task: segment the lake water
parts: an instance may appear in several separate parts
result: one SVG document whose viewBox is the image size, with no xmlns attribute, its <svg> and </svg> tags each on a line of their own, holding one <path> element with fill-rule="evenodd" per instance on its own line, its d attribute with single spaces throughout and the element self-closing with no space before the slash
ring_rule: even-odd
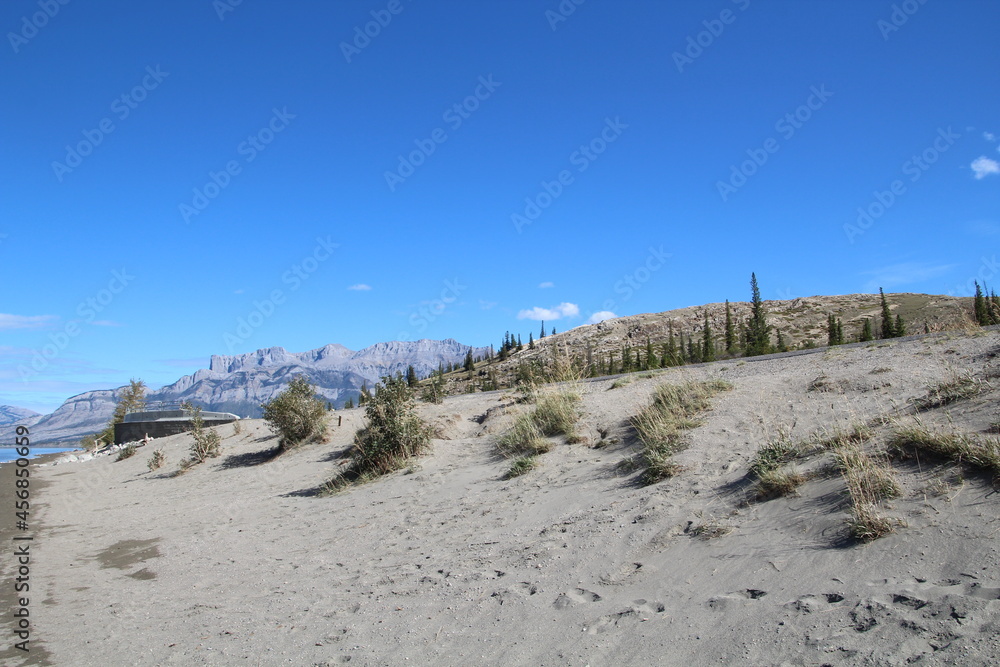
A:
<svg viewBox="0 0 1000 667">
<path fill-rule="evenodd" d="M 27 458 L 31 459 L 46 454 L 67 452 L 77 450 L 77 448 L 32 447 L 30 447 L 30 454 Z M 0 447 L 0 464 L 10 462 L 15 460 L 19 457 L 17 453 L 17 449 L 13 447 Z"/>
</svg>

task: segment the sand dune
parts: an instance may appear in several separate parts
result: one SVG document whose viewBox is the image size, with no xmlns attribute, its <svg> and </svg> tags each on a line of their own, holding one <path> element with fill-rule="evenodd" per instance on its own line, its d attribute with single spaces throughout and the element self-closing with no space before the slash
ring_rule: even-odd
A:
<svg viewBox="0 0 1000 667">
<path fill-rule="evenodd" d="M 32 573 L 33 663 L 58 665 L 399 664 L 637 665 L 764 664 L 812 665 L 987 664 L 1000 659 L 1000 506 L 990 476 L 959 465 L 920 458 L 892 461 L 904 494 L 882 509 L 907 525 L 872 543 L 858 543 L 848 535 L 849 500 L 844 481 L 821 452 L 796 464 L 820 472 L 788 497 L 750 504 L 747 465 L 757 448 L 782 434 L 794 442 L 881 417 L 995 438 L 1000 337 L 992 333 L 828 349 L 811 355 L 755 361 L 736 360 L 657 372 L 613 389 L 609 378 L 579 383 L 582 444 L 557 444 L 537 469 L 511 480 L 500 480 L 508 464 L 494 453 L 493 438 L 520 409 L 506 392 L 457 396 L 419 410 L 436 429 L 433 452 L 399 473 L 331 497 L 313 493 L 338 464 L 365 417 L 362 409 L 346 411 L 328 441 L 269 460 L 275 440 L 261 421 L 245 421 L 241 435 L 222 425 L 224 454 L 178 477 L 169 477 L 191 442 L 185 434 L 153 442 L 168 458 L 163 471 L 146 471 L 151 445 L 121 463 L 110 457 L 34 468 L 40 524 Z M 619 464 L 639 450 L 627 423 L 661 382 L 724 378 L 735 387 L 719 395 L 677 460 L 685 468 L 679 476 L 645 487 Z M 977 395 L 917 413 L 912 402 L 943 381 L 966 375 L 980 382 Z M 893 426 L 881 424 L 870 446 L 878 450 Z M 23 664 L 22 657 L 7 649 L 4 664 Z"/>
</svg>

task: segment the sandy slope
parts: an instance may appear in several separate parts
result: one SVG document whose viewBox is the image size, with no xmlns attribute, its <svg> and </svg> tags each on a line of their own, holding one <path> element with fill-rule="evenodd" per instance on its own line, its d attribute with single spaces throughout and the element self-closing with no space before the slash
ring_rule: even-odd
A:
<svg viewBox="0 0 1000 667">
<path fill-rule="evenodd" d="M 1000 658 L 1000 504 L 989 479 L 953 466 L 913 460 L 895 463 L 906 494 L 887 509 L 909 525 L 869 545 L 846 539 L 847 500 L 843 481 L 835 474 L 809 481 L 796 496 L 746 506 L 746 465 L 756 448 L 784 428 L 796 440 L 854 421 L 907 411 L 909 399 L 925 394 L 928 385 L 965 372 L 984 377 L 1000 368 L 1000 337 L 993 333 L 976 337 L 939 337 L 761 361 L 733 361 L 667 371 L 609 391 L 609 379 L 581 384 L 584 444 L 556 446 L 537 471 L 501 482 L 506 464 L 492 452 L 491 437 L 518 408 L 502 393 L 461 396 L 420 410 L 439 429 L 433 452 L 408 470 L 331 498 L 310 493 L 328 476 L 363 420 L 362 410 L 346 411 L 331 440 L 267 462 L 263 453 L 275 444 L 262 422 L 247 422 L 240 436 L 221 426 L 225 455 L 177 478 L 145 471 L 149 450 L 118 464 L 107 458 L 35 469 L 36 477 L 47 482 L 33 573 L 40 587 L 32 607 L 35 637 L 43 642 L 52 664 L 71 665 L 334 665 L 430 664 L 623 665 L 778 664 L 805 665 L 986 664 Z M 714 398 L 714 407 L 678 459 L 687 468 L 680 476 L 646 488 L 636 485 L 637 472 L 623 473 L 617 464 L 637 450 L 626 424 L 661 381 L 727 378 L 736 388 Z M 918 417 L 926 423 L 981 432 L 1000 420 L 993 391 Z M 186 435 L 160 440 L 171 472 L 190 444 Z M 731 528 L 725 536 L 705 540 L 696 535 L 700 526 Z"/>
</svg>

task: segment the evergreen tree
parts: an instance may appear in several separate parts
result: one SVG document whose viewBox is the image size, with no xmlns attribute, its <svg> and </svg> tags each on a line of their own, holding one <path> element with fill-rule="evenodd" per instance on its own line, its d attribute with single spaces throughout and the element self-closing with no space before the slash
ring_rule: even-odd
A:
<svg viewBox="0 0 1000 667">
<path fill-rule="evenodd" d="M 551 335 L 556 335 L 556 329 L 554 326 L 551 331 Z"/>
<path fill-rule="evenodd" d="M 747 328 L 745 356 L 754 356 L 769 353 L 771 348 L 769 333 L 771 328 L 767 323 L 765 307 L 761 298 L 755 273 L 752 273 L 751 281 L 752 299 L 752 311 L 751 316 L 747 323 Z"/>
<path fill-rule="evenodd" d="M 781 329 L 776 329 L 777 337 L 777 352 L 787 352 L 789 349 L 784 339 Z"/>
<path fill-rule="evenodd" d="M 529 350 L 531 350 L 535 349 L 534 338 L 533 340 L 533 335 L 530 331 L 529 334 Z"/>
<path fill-rule="evenodd" d="M 837 344 L 836 333 L 836 320 L 834 315 L 831 312 L 828 316 L 827 324 L 828 334 L 828 345 L 833 346 Z"/>
<path fill-rule="evenodd" d="M 406 378 L 408 386 L 412 388 L 418 384 L 418 378 L 415 370 L 413 366 L 409 364 L 407 371 Z"/>
<path fill-rule="evenodd" d="M 882 288 L 880 286 L 881 306 L 881 314 L 882 318 L 881 329 L 881 338 L 884 339 L 892 338 L 895 336 L 895 332 L 893 320 L 889 306 L 886 299 Z"/>
<path fill-rule="evenodd" d="M 621 369 L 623 373 L 632 372 L 632 358 L 630 345 L 629 347 L 627 343 L 623 345 L 622 356 L 622 362 Z"/>
<path fill-rule="evenodd" d="M 614 353 L 612 350 L 609 354 L 608 370 L 608 374 L 612 375 L 616 374 L 615 357 Z"/>
<path fill-rule="evenodd" d="M 469 350 L 466 355 L 463 367 L 465 371 L 473 372 L 475 368 L 474 362 L 471 350 Z"/>
<path fill-rule="evenodd" d="M 893 329 L 894 333 L 894 337 L 902 337 L 906 335 L 906 329 L 904 321 L 901 315 L 897 314 L 895 321 L 895 324 Z"/>
<path fill-rule="evenodd" d="M 840 345 L 845 343 L 843 331 L 842 319 L 841 321 L 838 317 L 836 329 L 837 344 Z"/>
<path fill-rule="evenodd" d="M 371 400 L 372 397 L 366 383 L 364 381 L 360 391 L 358 402 L 358 406 L 362 406 Z"/>
<path fill-rule="evenodd" d="M 523 343 L 522 345 L 520 334 L 518 334 L 517 339 L 517 351 L 522 351 L 523 349 Z"/>
<path fill-rule="evenodd" d="M 726 303 L 725 339 L 726 353 L 732 355 L 735 351 L 737 343 L 737 336 L 734 323 L 732 316 L 730 303 L 727 298 Z"/>
<path fill-rule="evenodd" d="M 344 405 L 344 409 L 353 409 L 354 405 L 353 398 L 349 397 L 345 403 Z"/>
<path fill-rule="evenodd" d="M 986 299 L 980 286 L 976 280 L 975 285 L 974 310 L 974 316 L 977 323 L 982 326 L 990 324 L 990 317 Z"/>
<path fill-rule="evenodd" d="M 647 370 L 659 368 L 659 358 L 656 354 L 653 345 L 647 336 L 646 353 L 646 360 L 645 365 Z"/>
<path fill-rule="evenodd" d="M 545 325 L 544 320 L 542 320 L 541 325 L 540 335 L 540 339 L 544 338 L 546 336 L 545 329 Z"/>
<path fill-rule="evenodd" d="M 865 318 L 863 322 L 862 329 L 859 338 L 859 342 L 865 342 L 872 341 L 874 338 L 872 323 L 871 318 Z"/>
<path fill-rule="evenodd" d="M 702 342 L 701 359 L 705 362 L 715 361 L 716 353 L 715 345 L 712 333 L 707 310 L 704 313 L 704 322 L 702 336 Z"/>
<path fill-rule="evenodd" d="M 694 336 L 689 336 L 687 343 L 687 351 L 688 361 L 691 363 L 698 363 L 701 361 L 700 356 L 700 350 L 699 346 L 696 346 L 694 342 Z"/>
</svg>

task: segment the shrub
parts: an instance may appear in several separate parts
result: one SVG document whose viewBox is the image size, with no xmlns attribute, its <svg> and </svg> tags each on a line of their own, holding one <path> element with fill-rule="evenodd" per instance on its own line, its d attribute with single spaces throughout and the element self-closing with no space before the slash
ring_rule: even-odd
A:
<svg viewBox="0 0 1000 667">
<path fill-rule="evenodd" d="M 137 449 L 135 444 L 129 444 L 120 451 L 115 462 L 124 460 L 131 457 L 136 454 Z"/>
<path fill-rule="evenodd" d="M 241 422 L 238 418 L 233 424 L 234 424 L 233 429 L 233 435 L 238 435 L 242 433 L 242 429 Z"/>
<path fill-rule="evenodd" d="M 152 454 L 151 458 L 147 462 L 147 466 L 150 471 L 151 472 L 156 470 L 163 466 L 165 462 L 165 456 L 161 449 L 156 449 Z"/>
<path fill-rule="evenodd" d="M 79 446 L 87 451 L 92 451 L 96 449 L 97 445 L 97 436 L 92 434 L 84 437 L 80 440 Z"/>
<path fill-rule="evenodd" d="M 543 435 L 550 436 L 562 435 L 573 436 L 573 428 L 579 417 L 576 407 L 580 397 L 576 394 L 564 391 L 547 394 L 540 397 L 532 414 L 534 421 Z"/>
<path fill-rule="evenodd" d="M 805 481 L 805 477 L 797 473 L 773 469 L 765 472 L 760 476 L 754 487 L 754 493 L 757 500 L 761 500 L 785 496 L 790 494 Z"/>
<path fill-rule="evenodd" d="M 356 433 L 349 466 L 324 486 L 327 492 L 335 492 L 353 483 L 361 483 L 403 467 L 409 459 L 424 452 L 430 445 L 430 427 L 416 414 L 412 393 L 403 377 L 385 377 L 372 398 L 366 402 L 366 417 L 369 423 Z"/>
<path fill-rule="evenodd" d="M 500 454 L 509 458 L 527 455 L 535 455 L 547 452 L 551 450 L 552 445 L 543 435 L 530 414 L 523 414 L 516 418 L 512 426 L 498 437 L 496 444 L 497 449 Z"/>
<path fill-rule="evenodd" d="M 538 455 L 550 451 L 553 444 L 545 436 L 565 435 L 568 442 L 577 442 L 581 440 L 573 430 L 579 416 L 576 405 L 580 398 L 577 394 L 564 390 L 546 394 L 537 394 L 533 390 L 529 393 L 535 397 L 536 406 L 529 412 L 519 415 L 514 421 L 511 427 L 499 436 L 496 442 L 497 451 L 502 455 L 509 458 Z"/>
<path fill-rule="evenodd" d="M 280 435 L 279 448 L 284 451 L 320 439 L 326 432 L 326 420 L 327 414 L 325 402 L 316 396 L 314 386 L 302 375 L 291 381 L 283 391 L 270 401 L 262 405 L 264 418 L 271 430 Z"/>
<path fill-rule="evenodd" d="M 182 403 L 182 408 L 191 413 L 192 430 L 191 432 L 193 440 L 190 449 L 191 458 L 180 461 L 181 468 L 186 469 L 196 464 L 202 463 L 209 458 L 214 458 L 220 455 L 220 445 L 221 439 L 216 431 L 205 431 L 203 419 L 201 415 L 202 409 L 193 405 L 189 402 Z"/>
</svg>

